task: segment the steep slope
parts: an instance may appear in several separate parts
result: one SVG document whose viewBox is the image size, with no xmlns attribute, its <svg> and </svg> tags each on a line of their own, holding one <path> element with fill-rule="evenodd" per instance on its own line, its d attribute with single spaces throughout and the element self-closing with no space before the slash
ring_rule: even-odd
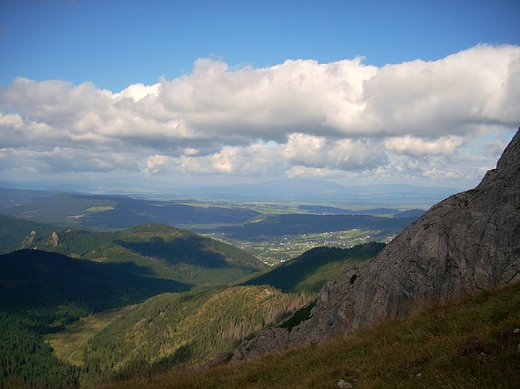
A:
<svg viewBox="0 0 520 389">
<path fill-rule="evenodd" d="M 290 331 L 280 328 L 269 330 L 258 335 L 257 339 L 242 344 L 235 352 L 235 360 L 259 355 L 273 349 L 269 345 L 277 344 L 279 349 L 314 342 L 319 342 L 342 335 L 361 327 L 373 326 L 383 321 L 404 316 L 437 304 L 444 304 L 492 287 L 507 285 L 520 280 L 520 129 L 505 150 L 495 169 L 488 172 L 482 181 L 475 189 L 451 196 L 433 207 L 386 246 L 384 250 L 372 260 L 345 271 L 337 282 L 329 282 L 324 286 L 311 313 L 311 317 Z"/>
<path fill-rule="evenodd" d="M 218 354 L 235 346 L 242 340 L 268 325 L 274 325 L 309 301 L 305 295 L 284 294 L 275 289 L 264 286 L 239 286 L 235 287 L 207 289 L 181 294 L 163 294 L 147 300 L 111 324 L 101 332 L 92 338 L 85 353 L 85 362 L 82 379 L 86 383 L 128 376 L 185 364 L 197 366 L 210 360 Z"/>
<path fill-rule="evenodd" d="M 293 293 L 305 292 L 318 293 L 325 283 L 332 279 L 337 279 L 341 273 L 342 269 L 353 266 L 361 262 L 373 257 L 383 249 L 385 245 L 382 243 L 371 242 L 366 244 L 356 246 L 352 248 L 344 249 L 333 247 L 318 247 L 307 251 L 301 255 L 287 262 L 281 264 L 263 274 L 257 275 L 242 283 L 242 285 L 269 285 L 277 288 L 286 293 L 292 292 Z"/>
</svg>

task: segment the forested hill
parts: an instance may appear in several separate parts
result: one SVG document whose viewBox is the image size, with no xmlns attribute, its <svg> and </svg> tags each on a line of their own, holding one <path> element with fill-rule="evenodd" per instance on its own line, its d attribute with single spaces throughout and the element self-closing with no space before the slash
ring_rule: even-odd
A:
<svg viewBox="0 0 520 389">
<path fill-rule="evenodd" d="M 181 365 L 198 366 L 213 359 L 220 353 L 228 351 L 267 325 L 275 325 L 308 302 L 310 298 L 303 294 L 285 294 L 275 289 L 264 286 L 239 286 L 224 288 L 204 289 L 182 294 L 163 294 L 148 300 L 114 322 L 93 338 L 85 355 L 85 362 L 82 373 L 83 382 L 96 382 L 139 375 L 146 375 L 150 372 Z"/>
<path fill-rule="evenodd" d="M 202 285 L 228 284 L 267 267 L 252 255 L 225 243 L 198 235 L 189 231 L 157 223 L 149 223 L 121 231 L 99 232 L 73 228 L 57 228 L 45 235 L 38 233 L 26 237 L 19 242 L 20 247 L 31 248 L 60 253 L 71 257 L 88 259 L 99 262 L 116 263 L 137 275 L 144 275 L 174 280 L 183 284 Z"/>
<path fill-rule="evenodd" d="M 307 251 L 301 255 L 289 261 L 279 265 L 265 273 L 252 277 L 241 285 L 269 285 L 279 289 L 284 292 L 309 292 L 318 293 L 326 282 L 338 278 L 344 268 L 351 267 L 377 255 L 386 245 L 382 243 L 371 242 L 371 243 L 360 245 L 347 249 L 323 247 L 318 247 Z"/>
<path fill-rule="evenodd" d="M 23 219 L 19 219 L 3 215 L 0 215 L 0 254 L 7 253 L 19 249 L 31 247 L 34 241 L 42 237 L 50 235 L 57 227 L 46 224 Z"/>
<path fill-rule="evenodd" d="M 14 311 L 18 309 L 35 309 L 56 308 L 67 304 L 71 313 L 75 308 L 79 312 L 76 317 L 89 313 L 142 301 L 159 293 L 185 291 L 189 289 L 190 285 L 164 279 L 156 279 L 142 275 L 136 275 L 128 264 L 100 263 L 87 260 L 72 258 L 59 254 L 36 250 L 21 250 L 5 255 L 0 255 L 0 309 L 7 312 Z"/>
</svg>

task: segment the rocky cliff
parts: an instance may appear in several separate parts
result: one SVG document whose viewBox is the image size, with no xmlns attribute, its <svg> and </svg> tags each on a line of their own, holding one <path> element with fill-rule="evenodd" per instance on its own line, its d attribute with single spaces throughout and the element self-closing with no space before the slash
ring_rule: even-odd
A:
<svg viewBox="0 0 520 389">
<path fill-rule="evenodd" d="M 499 160 L 496 169 L 489 171 L 481 182 L 475 189 L 451 196 L 433 207 L 392 241 L 379 255 L 357 267 L 346 270 L 337 282 L 329 282 L 322 288 L 310 318 L 290 331 L 280 328 L 264 330 L 251 340 L 243 342 L 233 353 L 233 361 L 246 359 L 295 346 L 324 341 L 347 333 L 361 327 L 375 325 L 383 321 L 408 315 L 436 304 L 445 304 L 492 287 L 507 285 L 520 280 L 520 128 Z"/>
</svg>

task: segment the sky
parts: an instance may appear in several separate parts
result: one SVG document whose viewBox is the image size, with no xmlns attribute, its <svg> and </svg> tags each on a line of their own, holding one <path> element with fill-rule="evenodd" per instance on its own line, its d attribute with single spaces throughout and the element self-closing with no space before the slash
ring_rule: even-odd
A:
<svg viewBox="0 0 520 389">
<path fill-rule="evenodd" d="M 95 178 L 138 177 L 180 185 L 252 183 L 291 178 L 316 178 L 347 185 L 400 183 L 468 189 L 475 186 L 496 161 L 520 124 L 520 1 L 348 1 L 281 1 L 180 1 L 94 0 L 58 1 L 0 0 L 0 181 L 63 180 L 87 180 Z"/>
</svg>

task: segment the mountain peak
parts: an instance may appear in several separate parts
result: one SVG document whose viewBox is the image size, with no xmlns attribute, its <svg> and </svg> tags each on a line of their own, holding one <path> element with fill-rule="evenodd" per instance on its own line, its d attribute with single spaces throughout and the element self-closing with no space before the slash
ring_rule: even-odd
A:
<svg viewBox="0 0 520 389">
<path fill-rule="evenodd" d="M 497 182 L 502 183 L 507 183 L 507 185 L 512 185 L 518 189 L 520 185 L 520 128 L 504 150 L 502 155 L 498 160 L 496 169 L 489 170 L 481 182 L 475 189 L 481 189 L 487 186 L 492 185 Z"/>
</svg>

